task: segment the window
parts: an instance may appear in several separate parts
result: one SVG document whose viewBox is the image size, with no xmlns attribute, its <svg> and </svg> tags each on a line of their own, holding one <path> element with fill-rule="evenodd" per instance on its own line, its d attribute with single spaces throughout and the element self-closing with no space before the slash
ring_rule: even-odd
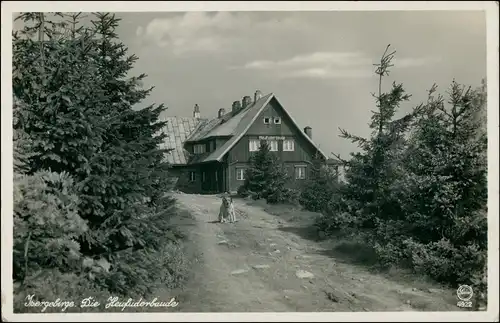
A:
<svg viewBox="0 0 500 323">
<path fill-rule="evenodd" d="M 201 154 L 205 152 L 206 145 L 204 144 L 197 144 L 195 145 L 194 146 L 194 154 Z"/>
<path fill-rule="evenodd" d="M 278 151 L 278 141 L 276 140 L 269 140 L 268 143 L 270 150 L 271 151 Z"/>
<path fill-rule="evenodd" d="M 210 141 L 209 146 L 209 151 L 211 152 L 215 150 L 215 141 Z"/>
<path fill-rule="evenodd" d="M 294 151 L 294 143 L 293 139 L 287 139 L 283 141 L 283 151 Z"/>
<path fill-rule="evenodd" d="M 245 169 L 243 168 L 236 168 L 236 179 L 239 181 L 243 181 L 245 178 Z"/>
<path fill-rule="evenodd" d="M 204 172 L 202 172 L 202 181 L 205 182 L 206 180 L 206 173 Z"/>
<path fill-rule="evenodd" d="M 301 165 L 299 166 L 295 166 L 295 179 L 297 179 L 301 180 L 306 178 L 306 166 Z"/>
<path fill-rule="evenodd" d="M 196 173 L 194 171 L 190 171 L 189 174 L 189 180 L 190 182 L 194 182 L 196 179 L 196 175 L 195 177 Z"/>
<path fill-rule="evenodd" d="M 218 179 L 218 172 L 216 169 L 215 174 L 215 180 L 217 183 Z"/>
<path fill-rule="evenodd" d="M 255 139 L 251 139 L 249 142 L 249 151 L 258 151 L 260 147 L 260 140 Z"/>
<path fill-rule="evenodd" d="M 274 120 L 274 124 L 281 124 L 281 118 L 279 117 L 275 117 Z"/>
<path fill-rule="evenodd" d="M 264 119 L 264 124 L 270 124 L 270 118 L 268 117 L 264 117 L 263 121 Z"/>
</svg>

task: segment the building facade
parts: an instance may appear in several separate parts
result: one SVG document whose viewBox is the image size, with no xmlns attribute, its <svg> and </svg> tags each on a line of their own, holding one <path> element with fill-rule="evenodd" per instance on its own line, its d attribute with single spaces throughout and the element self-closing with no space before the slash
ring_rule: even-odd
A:
<svg viewBox="0 0 500 323">
<path fill-rule="evenodd" d="M 195 105 L 192 118 L 178 117 L 167 117 L 167 125 L 165 131 L 168 136 L 164 148 L 170 149 L 167 158 L 177 179 L 177 189 L 189 193 L 206 193 L 235 192 L 245 182 L 245 171 L 249 166 L 249 160 L 251 155 L 258 150 L 262 140 L 268 141 L 272 153 L 278 156 L 293 180 L 291 184 L 299 184 L 309 177 L 313 159 L 316 155 L 327 160 L 326 156 L 312 140 L 312 130 L 309 126 L 301 129 L 282 105 L 273 93 L 263 96 L 260 91 L 256 91 L 253 97 L 246 96 L 240 101 L 233 102 L 231 110 L 219 109 L 217 117 L 210 119 L 202 118 L 199 105 Z"/>
</svg>

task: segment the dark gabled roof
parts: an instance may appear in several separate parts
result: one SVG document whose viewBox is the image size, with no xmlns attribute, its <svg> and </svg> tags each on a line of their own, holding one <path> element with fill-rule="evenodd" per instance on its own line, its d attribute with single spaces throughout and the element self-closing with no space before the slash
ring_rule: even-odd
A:
<svg viewBox="0 0 500 323">
<path fill-rule="evenodd" d="M 273 95 L 271 93 L 254 102 L 247 107 L 241 110 L 234 116 L 231 112 L 227 113 L 221 118 L 215 118 L 211 120 L 207 120 L 200 125 L 196 130 L 185 142 L 190 142 L 199 141 L 213 137 L 221 137 L 234 136 L 239 134 L 243 128 L 242 128 L 251 117 L 262 110 L 267 105 L 268 99 Z"/>
<path fill-rule="evenodd" d="M 232 136 L 225 144 L 217 149 L 202 162 L 221 161 L 223 157 L 243 136 L 248 130 L 262 111 L 273 98 L 279 103 L 279 101 L 273 93 L 270 93 L 259 100 L 241 112 L 242 116 L 234 120 L 232 119 L 222 125 L 223 129 L 215 129 L 208 134 L 210 136 L 218 135 L 220 136 L 228 134 Z M 291 115 L 283 108 L 284 113 L 285 113 L 303 136 L 316 150 L 326 158 L 326 156 L 315 144 L 299 127 Z"/>
<path fill-rule="evenodd" d="M 204 121 L 203 119 L 199 119 L 192 117 L 165 117 L 163 118 L 159 118 L 159 121 L 165 121 L 167 122 L 165 126 L 162 130 L 168 136 L 160 147 L 162 149 L 172 149 L 170 152 L 166 153 L 166 159 L 168 163 L 175 165 L 184 165 L 188 163 L 190 153 L 184 149 L 184 144 L 188 136 L 197 128 L 200 123 Z"/>
<path fill-rule="evenodd" d="M 240 111 L 234 116 L 231 111 L 220 118 L 215 118 L 211 120 L 181 117 L 167 117 L 167 120 L 171 126 L 167 126 L 164 131 L 171 136 L 167 138 L 165 148 L 174 148 L 167 160 L 172 164 L 191 164 L 221 161 L 223 157 L 245 134 L 261 112 L 267 105 L 273 99 L 280 103 L 274 94 L 270 93 Z M 211 153 L 207 153 L 200 155 L 190 155 L 184 148 L 184 143 L 201 141 L 212 137 L 231 137 L 228 141 Z M 327 157 L 301 129 L 289 113 L 283 108 L 285 114 L 299 130 L 300 134 L 326 159 Z"/>
</svg>

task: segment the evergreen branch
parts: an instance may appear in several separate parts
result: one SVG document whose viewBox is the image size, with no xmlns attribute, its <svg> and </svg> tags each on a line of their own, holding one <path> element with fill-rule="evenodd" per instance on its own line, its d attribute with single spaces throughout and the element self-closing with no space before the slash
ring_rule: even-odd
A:
<svg viewBox="0 0 500 323">
<path fill-rule="evenodd" d="M 359 146 L 369 145 L 369 141 L 366 139 L 359 136 L 353 135 L 347 132 L 346 130 L 339 128 L 340 133 L 341 131 L 340 137 L 342 138 L 351 140 L 354 143 L 358 143 Z"/>
</svg>

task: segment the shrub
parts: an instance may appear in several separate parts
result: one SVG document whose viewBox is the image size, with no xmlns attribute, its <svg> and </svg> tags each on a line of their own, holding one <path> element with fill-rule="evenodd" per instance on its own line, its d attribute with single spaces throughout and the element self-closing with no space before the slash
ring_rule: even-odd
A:
<svg viewBox="0 0 500 323">
<path fill-rule="evenodd" d="M 376 96 L 377 111 L 373 112 L 371 126 L 372 134 L 367 139 L 352 135 L 343 130 L 341 136 L 358 144 L 360 151 L 352 154 L 348 160 L 341 160 L 347 167 L 346 182 L 329 198 L 321 194 L 326 189 L 318 183 L 309 183 L 303 193 L 303 203 L 312 209 L 320 209 L 325 214 L 318 221 L 318 225 L 326 231 L 342 231 L 357 230 L 366 232 L 366 242 L 373 246 L 382 265 L 408 265 L 418 273 L 427 275 L 439 281 L 451 284 L 469 284 L 475 286 L 480 294 L 485 294 L 486 286 L 487 229 L 487 187 L 486 183 L 487 163 L 486 157 L 487 145 L 484 115 L 486 96 L 485 87 L 475 91 L 453 82 L 450 88 L 448 106 L 441 96 L 435 96 L 436 86 L 431 88 L 427 102 L 419 105 L 410 113 L 397 120 L 394 116 L 401 103 L 409 99 L 401 84 L 394 83 L 389 93 L 383 93 L 381 79 L 387 75 L 393 55 L 386 52 L 376 70 L 379 82 L 379 92 Z"/>
<path fill-rule="evenodd" d="M 279 163 L 276 155 L 270 151 L 268 143 L 262 140 L 259 150 L 250 156 L 250 166 L 245 173 L 246 179 L 240 192 L 245 192 L 242 194 L 247 194 L 255 200 L 263 198 L 270 203 L 278 203 L 283 201 L 287 198 L 293 198 L 293 193 L 285 188 L 287 176 L 283 166 Z"/>
<path fill-rule="evenodd" d="M 300 203 L 306 210 L 314 212 L 325 212 L 326 207 L 332 198 L 338 187 L 338 175 L 336 171 L 326 164 L 326 162 L 323 157 L 316 155 L 313 159 L 309 178 L 306 181 L 302 186 L 299 201 Z"/>
<path fill-rule="evenodd" d="M 486 255 L 482 252 L 477 244 L 470 244 L 456 247 L 448 240 L 444 238 L 438 241 L 426 244 L 419 243 L 409 239 L 405 241 L 407 255 L 411 258 L 413 267 L 417 273 L 425 274 L 439 281 L 462 284 L 473 284 L 471 278 L 474 274 L 482 272 L 486 262 Z"/>
<path fill-rule="evenodd" d="M 104 290 L 86 277 L 75 273 L 62 273 L 56 269 L 45 269 L 39 271 L 28 277 L 26 279 L 23 285 L 14 286 L 14 295 L 13 304 L 15 313 L 40 313 L 44 307 L 25 306 L 29 301 L 29 296 L 33 296 L 33 301 L 41 301 L 53 302 L 58 299 L 62 301 L 74 302 L 74 307 L 68 307 L 64 312 L 62 307 L 47 307 L 43 313 L 59 313 L 96 311 L 96 308 L 81 308 L 79 301 L 85 298 L 91 297 L 99 302 L 101 305 L 97 310 L 104 310 L 103 304 L 111 295 L 108 291 Z"/>
<path fill-rule="evenodd" d="M 79 201 L 72 178 L 66 173 L 59 174 L 50 172 L 38 172 L 33 175 L 16 175 L 14 186 L 14 225 L 13 248 L 13 264 L 14 280 L 22 279 L 34 271 L 44 268 L 56 268 L 63 272 L 72 271 L 79 267 L 81 259 L 80 246 L 76 239 L 87 230 L 87 224 L 77 213 Z"/>
<path fill-rule="evenodd" d="M 139 250 L 128 249 L 114 255 L 113 260 L 114 265 L 111 268 L 109 274 L 105 277 L 103 282 L 106 288 L 112 293 L 130 296 L 134 295 L 138 296 L 149 294 L 159 287 L 171 289 L 178 287 L 184 282 L 187 276 L 189 268 L 189 263 L 180 245 L 173 243 L 168 243 L 157 249 L 153 249 L 147 248 Z"/>
<path fill-rule="evenodd" d="M 166 193 L 172 188 L 171 175 L 161 146 L 166 136 L 162 131 L 165 124 L 158 117 L 165 109 L 162 105 L 138 106 L 153 89 L 143 89 L 141 82 L 147 75 L 129 76 L 137 57 L 127 54 L 127 48 L 119 41 L 116 31 L 120 19 L 109 13 L 96 13 L 90 27 L 80 26 L 79 15 L 56 13 L 49 18 L 46 13 L 22 13 L 17 18 L 23 21 L 23 29 L 13 35 L 13 70 L 15 162 L 14 204 L 14 280 L 23 283 L 20 288 L 35 291 L 42 298 L 49 298 L 55 295 L 42 286 L 44 279 L 54 284 L 55 288 L 68 288 L 67 292 L 56 296 L 83 294 L 84 287 L 102 289 L 120 294 L 149 292 L 161 282 L 167 287 L 176 285 L 186 272 L 182 249 L 172 243 L 182 238 L 169 221 L 176 215 L 175 200 Z"/>
<path fill-rule="evenodd" d="M 243 198 L 245 198 L 249 196 L 250 194 L 247 189 L 245 185 L 242 185 L 238 187 L 237 191 L 237 195 Z"/>
<path fill-rule="evenodd" d="M 331 198 L 332 193 L 325 189 L 325 187 L 319 183 L 315 181 L 308 181 L 302 189 L 300 196 L 300 204 L 307 210 L 314 212 L 322 212 L 328 203 Z"/>
<path fill-rule="evenodd" d="M 299 205 L 299 203 L 300 191 L 296 189 L 283 187 L 283 188 L 272 190 L 272 193 L 268 194 L 266 198 L 266 202 L 270 204 L 288 203 L 291 204 L 295 205 Z"/>
<path fill-rule="evenodd" d="M 300 199 L 300 204 L 310 211 L 315 212 L 325 212 L 328 205 L 333 198 L 333 195 L 337 193 L 341 184 L 338 181 L 338 177 L 337 173 L 332 171 L 323 161 L 318 161 L 313 165 L 313 169 L 311 173 L 311 178 L 306 181 L 301 190 Z"/>
</svg>

